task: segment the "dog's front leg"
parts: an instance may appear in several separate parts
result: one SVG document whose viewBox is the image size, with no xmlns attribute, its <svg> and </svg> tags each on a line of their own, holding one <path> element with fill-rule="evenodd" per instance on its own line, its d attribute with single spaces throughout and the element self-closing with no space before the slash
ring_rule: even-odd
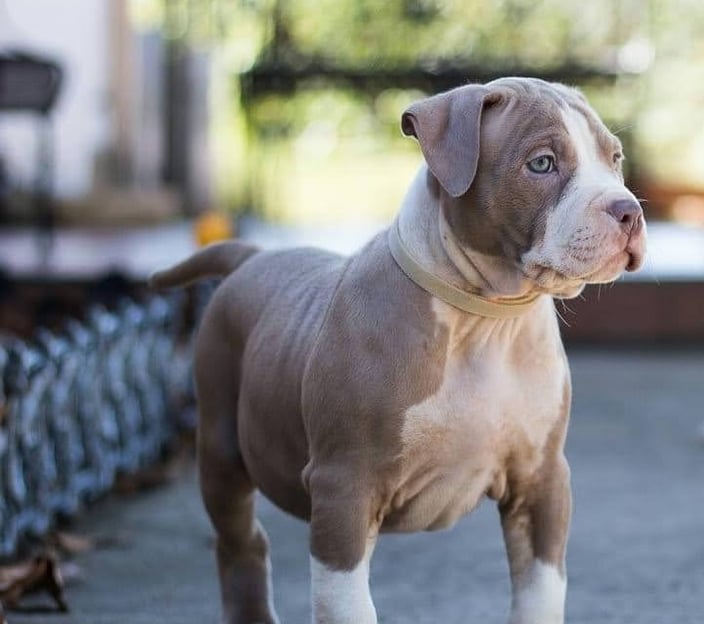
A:
<svg viewBox="0 0 704 624">
<path fill-rule="evenodd" d="M 377 618 L 369 588 L 369 568 L 377 532 L 371 525 L 368 500 L 355 494 L 353 480 L 343 471 L 325 470 L 319 471 L 311 477 L 309 485 L 312 504 L 311 525 L 311 588 L 313 624 L 377 624 Z"/>
<path fill-rule="evenodd" d="M 518 487 L 508 499 L 501 502 L 500 510 L 512 582 L 512 602 L 509 624 L 563 624 L 566 587 L 565 551 L 571 513 L 571 495 L 569 479 L 569 468 L 565 458 L 561 455 L 546 461 L 541 470 L 539 483 L 525 492 Z"/>
</svg>

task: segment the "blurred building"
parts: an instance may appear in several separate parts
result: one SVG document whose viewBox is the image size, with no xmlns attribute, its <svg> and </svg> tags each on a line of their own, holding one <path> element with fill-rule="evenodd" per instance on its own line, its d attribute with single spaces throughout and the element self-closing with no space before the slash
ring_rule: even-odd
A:
<svg viewBox="0 0 704 624">
<path fill-rule="evenodd" d="M 123 0 L 76 0 L 68 3 L 49 0 L 11 0 L 0 4 L 0 54 L 33 54 L 53 60 L 63 71 L 63 81 L 57 103 L 51 114 L 51 131 L 53 135 L 54 189 L 59 221 L 78 222 L 148 222 L 185 214 L 193 214 L 209 206 L 211 181 L 207 113 L 209 71 L 207 57 L 165 37 L 158 29 L 135 29 L 127 2 Z M 38 134 L 36 117 L 19 110 L 3 111 L 0 101 L 0 150 L 9 205 L 5 220 L 26 220 L 29 216 L 24 196 L 31 192 L 37 173 Z"/>
</svg>

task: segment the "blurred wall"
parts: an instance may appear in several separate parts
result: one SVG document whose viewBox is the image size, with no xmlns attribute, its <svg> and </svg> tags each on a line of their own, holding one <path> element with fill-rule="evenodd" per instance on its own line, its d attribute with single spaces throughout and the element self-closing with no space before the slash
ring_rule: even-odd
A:
<svg viewBox="0 0 704 624">
<path fill-rule="evenodd" d="M 56 170 L 56 191 L 62 197 L 78 196 L 87 192 L 92 185 L 96 155 L 104 149 L 110 138 L 110 110 L 109 22 L 110 2 L 103 0 L 73 0 L 69 2 L 53 0 L 0 0 L 0 48 L 23 50 L 54 57 L 63 67 L 66 73 L 64 86 L 55 110 Z M 36 126 L 31 116 L 20 114 L 2 114 L 0 118 L 0 150 L 6 157 L 10 175 L 28 185 L 35 171 Z"/>
</svg>

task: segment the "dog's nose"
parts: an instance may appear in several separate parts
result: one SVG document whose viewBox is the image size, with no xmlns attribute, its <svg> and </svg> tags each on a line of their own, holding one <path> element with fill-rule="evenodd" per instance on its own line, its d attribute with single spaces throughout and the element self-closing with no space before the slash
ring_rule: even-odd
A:
<svg viewBox="0 0 704 624">
<path fill-rule="evenodd" d="M 620 199 L 609 204 L 606 210 L 608 214 L 614 218 L 624 231 L 629 232 L 642 217 L 642 209 L 639 203 L 632 199 Z"/>
</svg>

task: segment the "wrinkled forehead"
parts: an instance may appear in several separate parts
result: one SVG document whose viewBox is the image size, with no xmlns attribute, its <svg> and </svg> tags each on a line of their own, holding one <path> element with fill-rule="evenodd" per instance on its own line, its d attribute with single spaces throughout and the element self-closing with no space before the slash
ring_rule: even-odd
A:
<svg viewBox="0 0 704 624">
<path fill-rule="evenodd" d="M 490 149 L 500 146 L 505 150 L 510 150 L 516 155 L 541 142 L 574 144 L 588 136 L 605 158 L 610 161 L 614 152 L 621 150 L 620 141 L 610 132 L 580 92 L 564 85 L 533 79 L 504 78 L 486 84 L 495 95 L 495 107 L 490 107 L 485 115 L 486 133 L 482 133 L 482 141 L 488 141 L 486 147 Z"/>
</svg>

